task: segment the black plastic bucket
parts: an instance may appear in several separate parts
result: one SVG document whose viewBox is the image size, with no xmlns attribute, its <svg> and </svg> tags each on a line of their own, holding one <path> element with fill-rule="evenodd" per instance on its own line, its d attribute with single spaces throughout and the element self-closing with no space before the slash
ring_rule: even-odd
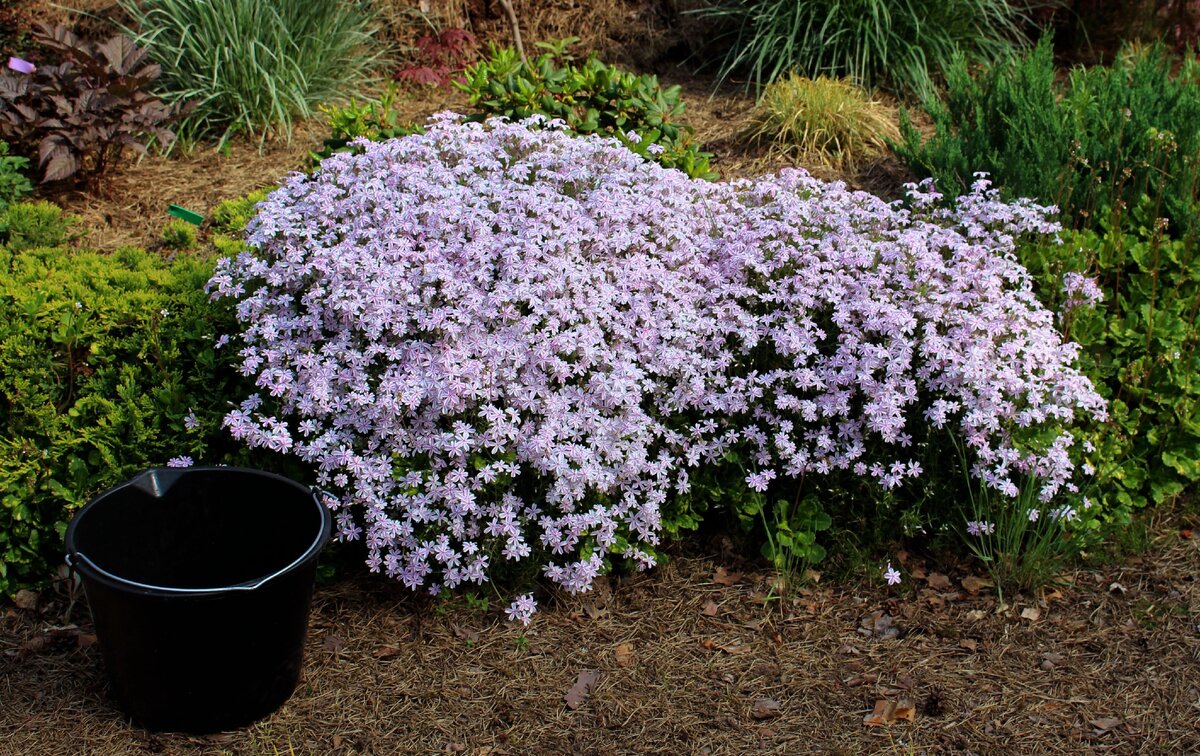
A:
<svg viewBox="0 0 1200 756">
<path fill-rule="evenodd" d="M 154 468 L 94 498 L 75 515 L 66 533 L 67 562 L 80 573 L 115 697 L 128 716 L 149 729 L 204 733 L 240 727 L 271 713 L 286 701 L 298 683 L 318 553 L 331 535 L 331 516 L 316 492 L 285 478 L 260 471 L 228 467 Z"/>
</svg>

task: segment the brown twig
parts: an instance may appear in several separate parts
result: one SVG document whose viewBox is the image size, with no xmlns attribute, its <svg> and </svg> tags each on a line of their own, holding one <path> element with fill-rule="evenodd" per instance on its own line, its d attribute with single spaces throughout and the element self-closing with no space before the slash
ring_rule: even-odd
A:
<svg viewBox="0 0 1200 756">
<path fill-rule="evenodd" d="M 511 27 L 515 46 L 518 53 L 523 62 L 527 62 L 527 57 L 524 49 L 520 32 L 519 23 L 515 12 L 510 0 L 499 0 Z"/>
</svg>

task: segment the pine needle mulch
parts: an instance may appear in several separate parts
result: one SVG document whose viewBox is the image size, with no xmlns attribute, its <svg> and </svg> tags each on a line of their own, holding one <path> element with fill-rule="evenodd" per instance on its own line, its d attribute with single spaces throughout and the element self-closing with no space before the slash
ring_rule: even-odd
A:
<svg viewBox="0 0 1200 756">
<path fill-rule="evenodd" d="M 1008 753 L 1187 753 L 1200 751 L 1200 540 L 1177 522 L 1159 524 L 1150 551 L 1115 566 L 1073 572 L 1063 587 L 1035 596 L 1007 596 L 1003 605 L 987 581 L 965 569 L 906 556 L 906 583 L 891 591 L 872 584 L 810 585 L 782 599 L 772 597 L 760 566 L 727 553 L 682 555 L 654 573 L 603 580 L 590 595 L 549 597 L 529 629 L 505 623 L 495 603 L 487 610 L 458 601 L 438 603 L 364 574 L 316 590 L 301 685 L 279 712 L 244 730 L 203 737 L 150 733 L 126 722 L 108 696 L 100 655 L 82 606 L 73 611 L 75 627 L 62 628 L 65 599 L 47 591 L 38 607 L 0 609 L 0 754 L 483 754 Z"/>
</svg>

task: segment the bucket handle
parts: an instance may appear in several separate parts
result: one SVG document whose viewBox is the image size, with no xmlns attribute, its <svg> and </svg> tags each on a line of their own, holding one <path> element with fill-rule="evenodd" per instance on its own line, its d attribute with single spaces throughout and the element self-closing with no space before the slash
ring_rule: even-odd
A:
<svg viewBox="0 0 1200 756">
<path fill-rule="evenodd" d="M 185 588 L 146 584 L 118 576 L 105 570 L 99 566 L 82 552 L 66 553 L 65 558 L 66 564 L 72 569 L 78 569 L 77 560 L 89 570 L 99 574 L 111 581 L 127 586 L 155 591 L 183 594 L 205 594 L 232 591 L 253 591 L 275 578 L 290 570 L 295 566 L 296 561 L 267 576 L 255 580 L 228 586 L 196 588 Z"/>
<path fill-rule="evenodd" d="M 76 551 L 65 554 L 64 561 L 71 570 L 78 570 L 77 559 L 89 569 L 116 583 L 148 590 L 182 594 L 206 594 L 231 591 L 253 591 L 289 571 L 306 558 L 307 553 L 302 555 L 284 567 L 262 578 L 234 585 L 207 588 L 180 588 L 147 584 L 131 580 L 112 574 L 99 566 L 81 551 Z M 329 492 L 314 486 L 309 488 L 319 503 L 324 504 L 326 498 L 334 498 Z M 326 517 L 329 511 L 325 509 Z"/>
</svg>

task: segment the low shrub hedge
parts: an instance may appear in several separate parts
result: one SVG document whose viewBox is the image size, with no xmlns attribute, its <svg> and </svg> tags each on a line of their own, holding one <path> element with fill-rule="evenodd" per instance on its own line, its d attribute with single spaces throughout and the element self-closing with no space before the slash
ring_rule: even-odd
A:
<svg viewBox="0 0 1200 756">
<path fill-rule="evenodd" d="M 231 400 L 251 390 L 216 344 L 217 335 L 229 330 L 234 322 L 228 308 L 210 302 L 204 288 L 213 270 L 212 254 L 177 254 L 170 260 L 138 248 L 125 248 L 111 255 L 66 247 L 70 224 L 59 208 L 45 204 L 11 206 L 0 220 L 4 244 L 0 251 L 0 595 L 43 584 L 60 558 L 64 529 L 75 510 L 95 494 L 145 468 L 185 455 L 206 463 L 244 463 L 249 457 L 219 426 Z"/>
</svg>

